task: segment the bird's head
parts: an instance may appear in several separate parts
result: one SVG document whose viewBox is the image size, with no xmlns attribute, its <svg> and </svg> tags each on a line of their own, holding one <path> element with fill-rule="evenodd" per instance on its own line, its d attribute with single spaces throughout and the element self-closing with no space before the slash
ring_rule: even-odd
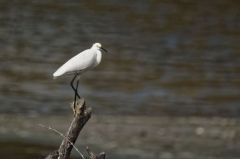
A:
<svg viewBox="0 0 240 159">
<path fill-rule="evenodd" d="M 92 45 L 92 49 L 93 48 L 106 52 L 109 52 L 105 49 L 104 49 L 100 43 L 95 43 Z"/>
</svg>

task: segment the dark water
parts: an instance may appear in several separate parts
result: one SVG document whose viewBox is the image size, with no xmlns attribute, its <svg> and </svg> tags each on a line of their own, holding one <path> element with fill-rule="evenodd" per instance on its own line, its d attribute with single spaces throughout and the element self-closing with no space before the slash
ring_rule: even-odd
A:
<svg viewBox="0 0 240 159">
<path fill-rule="evenodd" d="M 115 1 L 94 2 L 90 1 L 82 2 L 58 2 L 54 1 L 42 2 L 25 0 L 27 1 L 1 1 L 0 8 L 0 31 L 1 65 L 0 70 L 1 78 L 0 87 L 1 95 L 0 112 L 6 113 L 32 113 L 36 114 L 49 113 L 66 113 L 66 106 L 72 99 L 73 93 L 69 86 L 70 77 L 57 80 L 52 80 L 52 73 L 69 58 L 81 51 L 91 46 L 93 42 L 99 41 L 109 50 L 110 54 L 105 54 L 101 65 L 81 78 L 80 92 L 91 104 L 98 113 L 148 114 L 163 115 L 173 114 L 180 115 L 209 115 L 238 116 L 240 112 L 240 77 L 240 54 L 239 50 L 240 36 L 240 11 L 239 2 L 226 0 L 206 2 L 184 1 L 169 2 L 165 1 L 139 1 L 133 2 L 123 1 L 119 2 Z"/>
<path fill-rule="evenodd" d="M 183 0 L 177 1 L 72 1 L 36 1 L 32 0 L 14 1 L 0 0 L 0 6 L 0 113 L 4 114 L 47 115 L 61 115 L 71 113 L 68 106 L 73 98 L 73 93 L 69 85 L 70 77 L 53 80 L 52 73 L 68 59 L 84 49 L 88 48 L 95 42 L 100 42 L 111 53 L 103 55 L 102 63 L 97 68 L 82 76 L 80 84 L 80 93 L 94 109 L 94 113 L 100 115 L 105 114 L 171 116 L 239 117 L 240 111 L 240 2 L 228 0 L 198 1 Z"/>
</svg>

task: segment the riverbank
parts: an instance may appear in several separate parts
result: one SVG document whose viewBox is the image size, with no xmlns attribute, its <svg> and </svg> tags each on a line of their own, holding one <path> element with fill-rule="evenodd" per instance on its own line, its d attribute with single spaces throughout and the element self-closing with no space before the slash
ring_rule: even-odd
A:
<svg viewBox="0 0 240 159">
<path fill-rule="evenodd" d="M 105 116 L 93 116 L 84 128 L 78 140 L 77 145 L 83 152 L 85 146 L 90 146 L 97 151 L 105 151 L 110 158 L 169 158 L 190 158 L 198 159 L 196 158 L 226 159 L 224 158 L 233 159 L 240 157 L 239 149 L 240 145 L 240 120 L 235 118 L 212 118 L 190 117 L 160 117 L 138 116 Z M 11 141 L 15 148 L 19 146 L 22 152 L 31 150 L 35 153 L 39 147 L 39 155 L 43 156 L 54 149 L 62 140 L 60 136 L 51 131 L 41 127 L 40 124 L 54 128 L 61 132 L 65 132 L 71 119 L 71 116 L 64 117 L 62 116 L 34 116 L 36 117 L 9 115 L 2 114 L 0 118 L 0 148 L 0 152 L 5 145 L 8 145 L 9 149 L 4 149 L 5 154 L 7 150 L 11 154 Z"/>
</svg>

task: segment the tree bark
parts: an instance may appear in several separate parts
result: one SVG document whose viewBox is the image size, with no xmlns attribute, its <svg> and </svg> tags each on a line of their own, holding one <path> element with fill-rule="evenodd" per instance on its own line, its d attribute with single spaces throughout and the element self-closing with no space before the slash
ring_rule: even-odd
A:
<svg viewBox="0 0 240 159">
<path fill-rule="evenodd" d="M 70 156 L 73 145 L 77 139 L 79 135 L 79 134 L 83 127 L 90 118 L 91 116 L 91 110 L 87 111 L 86 109 L 85 102 L 83 98 L 82 98 L 76 102 L 76 108 L 73 108 L 74 114 L 74 118 L 68 130 L 66 137 L 62 142 L 60 146 L 58 151 L 59 155 L 59 159 L 68 159 Z"/>
<path fill-rule="evenodd" d="M 78 137 L 80 132 L 91 116 L 91 108 L 90 108 L 86 110 L 86 106 L 85 102 L 83 98 L 77 100 L 75 108 L 72 106 L 74 114 L 74 117 L 68 130 L 58 150 L 55 151 L 49 154 L 45 159 L 69 159 L 70 157 L 71 151 L 73 147 L 73 145 L 76 141 Z M 87 151 L 90 159 L 105 159 L 105 153 L 103 152 L 98 155 L 96 155 L 87 148 Z"/>
</svg>

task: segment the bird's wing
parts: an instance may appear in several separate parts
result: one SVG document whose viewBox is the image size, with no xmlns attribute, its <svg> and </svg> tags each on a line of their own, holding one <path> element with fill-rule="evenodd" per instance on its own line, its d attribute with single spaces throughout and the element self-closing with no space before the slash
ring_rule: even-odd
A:
<svg viewBox="0 0 240 159">
<path fill-rule="evenodd" d="M 54 77 L 60 76 L 66 73 L 78 72 L 82 72 L 92 67 L 95 63 L 96 55 L 92 50 L 88 49 L 80 53 L 73 57 L 60 67 L 53 75 Z"/>
</svg>

